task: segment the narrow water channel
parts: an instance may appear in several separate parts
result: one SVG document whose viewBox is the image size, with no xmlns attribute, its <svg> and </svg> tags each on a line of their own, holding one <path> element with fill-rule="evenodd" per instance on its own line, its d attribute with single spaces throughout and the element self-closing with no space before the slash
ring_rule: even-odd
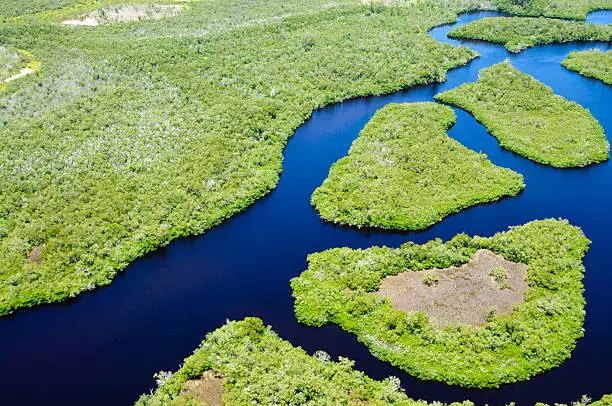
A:
<svg viewBox="0 0 612 406">
<path fill-rule="evenodd" d="M 478 70 L 509 58 L 515 67 L 552 87 L 555 92 L 590 109 L 612 139 L 612 87 L 566 70 L 558 64 L 573 50 L 611 49 L 611 43 L 573 43 L 536 47 L 514 56 L 500 46 L 475 42 L 464 42 L 482 55 L 467 66 L 450 71 L 446 83 L 414 88 L 396 94 L 352 100 L 317 111 L 294 135 L 285 150 L 282 176 L 276 190 L 243 213 L 202 236 L 180 240 L 133 263 L 109 286 L 83 295 L 68 303 L 43 306 L 0 319 L 0 404 L 128 405 L 154 385 L 152 374 L 160 370 L 175 370 L 208 333 L 228 320 L 256 315 L 272 326 L 280 336 L 312 352 L 319 349 L 356 360 L 356 367 L 375 378 L 398 376 L 409 395 L 416 399 L 451 401 L 470 399 L 479 404 L 504 404 L 514 401 L 523 406 L 539 401 L 568 403 L 586 393 L 594 398 L 612 390 L 609 367 L 612 363 L 612 320 L 610 316 L 612 276 L 609 264 L 612 223 L 612 165 L 608 162 L 587 168 L 560 170 L 536 164 L 500 148 L 495 139 L 467 113 L 456 109 L 458 121 L 448 134 L 473 150 L 485 152 L 493 163 L 523 173 L 527 187 L 521 195 L 497 203 L 477 206 L 448 218 L 423 233 L 372 232 L 339 227 L 322 222 L 309 203 L 310 194 L 323 181 L 332 163 L 345 154 L 361 129 L 376 111 L 390 102 L 432 101 L 432 95 L 477 79 Z M 364 248 L 374 245 L 398 246 L 409 240 L 421 243 L 436 237 L 447 239 L 461 232 L 486 236 L 529 221 L 548 217 L 562 217 L 581 227 L 593 243 L 585 260 L 587 312 L 584 338 L 579 341 L 571 359 L 557 369 L 525 382 L 487 391 L 469 390 L 437 383 L 423 383 L 374 358 L 362 344 L 333 325 L 318 329 L 300 326 L 294 318 L 289 280 L 306 269 L 307 254 L 337 246 Z M 498 14 L 490 11 L 461 15 L 457 25 Z M 459 44 L 445 36 L 454 25 L 435 28 L 430 33 L 439 41 Z M 595 23 L 611 23 L 612 12 L 597 12 L 588 17 Z"/>
</svg>

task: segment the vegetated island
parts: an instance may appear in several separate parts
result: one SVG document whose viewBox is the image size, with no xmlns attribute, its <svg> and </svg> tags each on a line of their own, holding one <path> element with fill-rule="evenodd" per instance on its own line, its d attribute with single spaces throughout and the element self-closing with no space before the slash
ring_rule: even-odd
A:
<svg viewBox="0 0 612 406">
<path fill-rule="evenodd" d="M 502 44 L 511 52 L 517 53 L 527 48 L 540 44 L 558 43 L 576 41 L 612 41 L 612 25 L 591 24 L 547 18 L 509 17 L 493 17 L 471 22 L 467 24 L 452 30 L 448 33 L 449 38 L 473 40 L 482 40 Z"/>
<path fill-rule="evenodd" d="M 576 72 L 583 76 L 600 80 L 609 85 L 612 85 L 612 51 L 610 50 L 604 52 L 595 48 L 594 50 L 581 52 L 575 51 L 571 52 L 565 60 L 561 62 L 562 66 L 568 69 Z"/>
<path fill-rule="evenodd" d="M 0 46 L 0 91 L 4 90 L 10 82 L 32 73 L 39 69 L 40 65 L 39 61 L 35 60 L 32 54 L 26 51 L 4 46 Z"/>
<path fill-rule="evenodd" d="M 569 19 L 578 20 L 585 20 L 589 12 L 598 10 L 611 9 L 612 5 L 609 0 L 573 0 L 569 1 L 565 0 L 493 0 L 493 4 L 500 10 L 511 14 L 529 16 L 540 16 Z"/>
<path fill-rule="evenodd" d="M 368 347 L 374 356 L 395 366 L 420 379 L 440 381 L 455 385 L 484 388 L 521 381 L 558 366 L 570 356 L 577 339 L 583 336 L 584 304 L 582 259 L 591 243 L 581 231 L 564 220 L 547 219 L 526 224 L 488 238 L 459 234 L 446 243 L 435 239 L 421 246 L 409 242 L 396 249 L 381 246 L 360 250 L 339 247 L 308 256 L 308 270 L 291 281 L 298 322 L 311 326 L 321 326 L 332 323 L 353 334 Z M 468 316 L 471 308 L 480 314 Z M 513 295 L 515 289 L 525 290 Z"/>
<path fill-rule="evenodd" d="M 241 321 L 233 321 L 209 334 L 198 349 L 187 359 L 176 373 L 161 372 L 157 374 L 158 388 L 153 394 L 142 396 L 136 404 L 141 406 L 174 405 L 198 405 L 204 403 L 210 406 L 231 405 L 331 405 L 405 405 L 426 406 L 428 402 L 411 400 L 399 386 L 399 380 L 393 377 L 380 381 L 373 380 L 361 372 L 354 370 L 352 361 L 341 357 L 338 362 L 332 361 L 325 352 L 318 351 L 312 356 L 281 338 L 257 318 L 247 318 Z M 452 405 L 473 406 L 470 401 Z"/>
<path fill-rule="evenodd" d="M 382 381 L 377 381 L 354 369 L 352 361 L 341 356 L 338 362 L 332 361 L 327 353 L 319 350 L 312 355 L 282 339 L 258 318 L 248 317 L 241 321 L 231 321 L 222 327 L 209 334 L 194 353 L 186 359 L 178 371 L 172 372 L 161 371 L 155 375 L 158 387 L 153 393 L 144 395 L 136 402 L 136 406 L 199 405 L 215 406 L 228 405 L 236 406 L 267 405 L 377 405 L 428 406 L 427 402 L 410 399 L 404 392 L 397 377 L 390 377 Z M 612 396 L 606 395 L 599 401 L 591 403 L 586 396 L 573 406 L 608 406 L 612 400 Z M 453 402 L 451 406 L 475 406 L 471 401 Z M 432 402 L 431 405 L 443 406 L 442 402 Z M 535 406 L 547 406 L 541 402 Z"/>
<path fill-rule="evenodd" d="M 276 187 L 282 167 L 282 150 L 295 129 L 320 107 L 354 97 L 394 92 L 411 86 L 445 80 L 447 70 L 463 65 L 478 55 L 473 50 L 439 43 L 427 33 L 431 27 L 456 20 L 457 13 L 475 6 L 462 2 L 440 5 L 429 2 L 403 7 L 329 6 L 329 1 L 270 0 L 263 2 L 189 2 L 190 11 L 165 20 L 102 25 L 93 29 L 81 29 L 38 21 L 34 16 L 0 24 L 0 36 L 6 44 L 28 43 L 28 48 L 45 64 L 45 74 L 10 93 L 0 93 L 0 287 L 0 316 L 22 307 L 63 300 L 108 283 L 133 260 L 177 238 L 202 233 L 241 211 Z M 83 13 L 74 8 L 74 18 Z"/>
<path fill-rule="evenodd" d="M 413 103 L 409 104 L 389 104 L 377 112 L 353 143 L 347 156 L 339 160 L 331 167 L 328 177 L 312 194 L 311 203 L 324 219 L 336 223 L 389 229 L 412 230 L 424 229 L 461 210 L 480 203 L 491 202 L 507 196 L 514 196 L 524 189 L 523 177 L 512 170 L 496 166 L 487 159 L 486 155 L 470 150 L 448 136 L 445 132 L 456 122 L 456 116 L 452 108 L 434 103 Z"/>
<path fill-rule="evenodd" d="M 481 70 L 477 82 L 463 84 L 457 88 L 435 95 L 436 100 L 455 105 L 471 113 L 499 142 L 502 147 L 537 162 L 561 168 L 585 166 L 607 160 L 609 156 L 610 145 L 601 126 L 588 110 L 553 93 L 551 89 L 530 76 L 516 69 L 507 61 Z"/>
</svg>

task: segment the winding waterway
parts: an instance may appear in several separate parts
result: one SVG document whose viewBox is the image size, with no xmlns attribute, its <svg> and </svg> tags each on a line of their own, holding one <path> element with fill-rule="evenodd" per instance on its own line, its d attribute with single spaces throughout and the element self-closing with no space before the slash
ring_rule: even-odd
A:
<svg viewBox="0 0 612 406">
<path fill-rule="evenodd" d="M 160 370 L 173 370 L 195 349 L 206 333 L 222 325 L 226 319 L 240 319 L 246 316 L 259 316 L 281 336 L 311 352 L 321 348 L 334 356 L 343 355 L 355 360 L 357 368 L 376 378 L 397 375 L 409 396 L 429 400 L 452 401 L 470 399 L 479 404 L 505 404 L 513 400 L 524 406 L 538 401 L 569 402 L 585 394 L 596 397 L 612 390 L 609 368 L 612 363 L 612 316 L 610 256 L 612 221 L 612 164 L 608 162 L 587 168 L 558 170 L 540 165 L 501 149 L 494 138 L 466 112 L 456 109 L 458 121 L 448 134 L 470 148 L 487 154 L 492 162 L 524 174 L 527 187 L 521 195 L 492 204 L 477 206 L 450 217 L 425 232 L 397 233 L 348 229 L 322 222 L 308 202 L 312 191 L 324 180 L 331 164 L 344 155 L 359 132 L 376 111 L 390 102 L 432 101 L 432 95 L 477 79 L 478 70 L 509 58 L 515 67 L 552 87 L 555 92 L 590 109 L 606 130 L 608 137 L 612 136 L 612 87 L 566 70 L 558 64 L 573 50 L 612 49 L 610 43 L 558 44 L 529 49 L 518 55 L 509 54 L 502 46 L 464 41 L 482 56 L 464 67 L 449 72 L 447 81 L 390 95 L 356 99 L 321 109 L 299 128 L 285 150 L 283 172 L 277 189 L 246 211 L 200 237 L 179 240 L 135 262 L 109 286 L 81 296 L 68 303 L 43 306 L 0 319 L 0 404 L 128 405 L 154 385 L 152 374 Z M 300 326 L 294 318 L 289 279 L 305 270 L 307 254 L 336 246 L 363 247 L 375 245 L 397 246 L 408 240 L 420 243 L 436 237 L 447 239 L 460 232 L 487 236 L 512 226 L 547 217 L 562 217 L 579 226 L 593 242 L 585 261 L 586 310 L 585 337 L 579 341 L 571 359 L 560 367 L 520 384 L 504 385 L 501 389 L 482 391 L 421 382 L 374 358 L 354 337 L 333 326 L 316 329 Z M 440 41 L 459 44 L 445 37 L 452 25 L 434 28 L 430 34 Z M 499 13 L 481 12 L 461 15 L 458 25 Z M 589 19 L 598 23 L 611 23 L 612 12 L 591 13 Z"/>
</svg>

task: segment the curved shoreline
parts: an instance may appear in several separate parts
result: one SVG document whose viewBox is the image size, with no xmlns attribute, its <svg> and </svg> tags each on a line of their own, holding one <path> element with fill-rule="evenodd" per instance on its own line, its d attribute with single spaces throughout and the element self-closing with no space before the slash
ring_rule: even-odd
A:
<svg viewBox="0 0 612 406">
<path fill-rule="evenodd" d="M 108 391 L 95 399 L 102 404 L 110 399 L 130 399 L 150 386 L 152 372 L 174 366 L 200 341 L 204 330 L 212 330 L 226 318 L 237 318 L 249 308 L 295 344 L 314 350 L 322 348 L 357 360 L 359 368 L 374 376 L 398 374 L 359 349 L 347 335 L 331 328 L 316 332 L 295 326 L 291 313 L 286 311 L 287 277 L 302 269 L 304 250 L 313 251 L 340 243 L 356 247 L 378 244 L 397 245 L 408 235 L 415 241 L 436 237 L 446 238 L 462 230 L 487 235 L 505 225 L 518 224 L 545 209 L 533 197 L 562 198 L 567 206 L 574 197 L 556 193 L 554 186 L 561 180 L 582 179 L 571 184 L 571 191 L 590 201 L 590 211 L 577 214 L 567 208 L 578 224 L 584 224 L 593 230 L 594 225 L 583 219 L 599 211 L 599 203 L 586 187 L 599 178 L 610 166 L 571 171 L 562 176 L 504 152 L 488 141 L 485 132 L 462 113 L 451 136 L 461 138 L 466 125 L 480 129 L 469 139 L 460 139 L 470 148 L 484 150 L 494 162 L 525 170 L 537 187 L 522 195 L 516 203 L 509 200 L 467 211 L 423 233 L 370 233 L 321 224 L 304 198 L 337 156 L 343 156 L 370 112 L 391 101 L 428 100 L 437 89 L 453 85 L 441 83 L 413 88 L 396 94 L 356 99 L 318 110 L 298 130 L 285 149 L 282 175 L 277 188 L 246 211 L 199 237 L 180 239 L 139 259 L 109 287 L 85 294 L 76 300 L 18 313 L 0 322 L 3 328 L 7 362 L 18 359 L 17 369 L 3 379 L 17 391 L 21 387 L 19 371 L 35 362 L 38 371 L 53 371 L 52 382 L 71 375 L 80 386 L 71 391 L 69 398 L 50 389 L 39 394 L 58 400 L 84 399 L 92 381 L 117 372 L 115 366 L 128 359 L 132 361 L 131 369 L 120 376 L 120 382 L 108 382 Z M 544 390 L 549 382 L 556 383 L 565 372 L 555 372 L 521 385 L 495 392 L 471 393 L 444 386 L 424 384 L 401 376 L 413 396 L 432 399 L 495 399 L 499 401 L 529 399 L 526 390 Z M 494 47 L 483 47 L 483 59 L 449 72 L 449 82 L 467 75 L 489 57 L 485 54 Z M 596 292 L 606 275 L 597 271 L 586 274 L 592 279 L 586 291 L 597 300 L 604 300 Z M 598 331 L 587 328 L 587 337 L 579 346 L 581 363 L 590 359 L 583 347 L 601 348 L 591 342 Z M 575 384 L 568 380 L 566 385 L 558 385 L 557 400 L 575 400 Z M 597 388 L 597 379 L 588 371 L 581 371 L 587 385 Z M 572 360 L 563 370 L 576 371 L 577 364 Z M 587 323 L 598 319 L 597 311 L 590 311 Z M 591 262 L 598 258 L 600 247 L 589 254 Z M 84 359 L 90 366 L 86 374 L 80 373 Z M 551 52 L 572 48 L 551 45 Z M 59 356 L 62 361 L 62 369 L 53 367 Z M 41 334 L 47 338 L 44 342 L 32 341 Z M 541 173 L 547 184 L 536 185 Z M 598 397 L 597 389 L 587 390 L 592 397 Z M 609 354 L 604 351 L 597 359 L 606 360 Z M 566 213 L 555 208 L 550 216 Z M 590 83 L 579 77 L 578 84 Z"/>
</svg>

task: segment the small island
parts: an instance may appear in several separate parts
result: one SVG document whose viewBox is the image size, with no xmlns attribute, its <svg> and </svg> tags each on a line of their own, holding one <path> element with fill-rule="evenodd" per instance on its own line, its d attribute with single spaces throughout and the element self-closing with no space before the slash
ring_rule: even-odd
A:
<svg viewBox="0 0 612 406">
<path fill-rule="evenodd" d="M 445 131 L 455 123 L 456 116 L 451 108 L 433 103 L 413 103 L 409 104 L 390 104 L 378 111 L 362 131 L 351 147 L 348 155 L 338 161 L 331 167 L 328 177 L 312 195 L 311 200 L 313 206 L 325 220 L 341 224 L 402 230 L 415 230 L 424 229 L 440 221 L 449 215 L 476 204 L 495 201 L 507 196 L 514 196 L 524 189 L 523 177 L 510 169 L 499 167 L 490 162 L 485 155 L 470 150 L 448 136 Z"/>
<path fill-rule="evenodd" d="M 588 110 L 553 93 L 551 89 L 530 76 L 516 69 L 507 61 L 481 70 L 477 82 L 464 84 L 459 87 L 435 96 L 436 100 L 457 106 L 471 113 L 499 142 L 502 147 L 537 162 L 559 168 L 580 167 L 608 160 L 610 147 L 602 127 Z"/>
<path fill-rule="evenodd" d="M 337 248 L 309 255 L 307 270 L 291 282 L 298 321 L 309 326 L 321 326 L 332 323 L 357 336 L 376 357 L 393 365 L 420 379 L 440 381 L 455 385 L 484 388 L 521 381 L 558 366 L 570 356 L 577 339 L 583 336 L 584 304 L 582 259 L 591 244 L 581 231 L 564 220 L 547 219 L 526 224 L 488 238 L 460 234 L 444 244 L 439 238 L 420 246 L 409 242 L 396 249 L 381 246 L 364 249 Z"/>
<path fill-rule="evenodd" d="M 473 40 L 482 40 L 502 44 L 511 52 L 517 53 L 535 45 L 576 41 L 612 41 L 612 26 L 560 20 L 551 18 L 511 17 L 493 17 L 472 22 L 452 30 L 448 34 L 449 38 Z"/>
<path fill-rule="evenodd" d="M 183 365 L 176 373 L 162 372 L 156 374 L 158 388 L 153 394 L 140 396 L 137 406 L 176 405 L 196 405 L 205 404 L 210 406 L 233 405 L 321 405 L 325 404 L 344 405 L 384 405 L 427 406 L 427 402 L 410 400 L 399 386 L 399 380 L 393 377 L 380 381 L 373 380 L 361 372 L 354 370 L 352 361 L 341 356 L 338 362 L 332 361 L 327 353 L 318 350 L 312 357 L 301 349 L 282 339 L 259 319 L 249 317 L 241 321 L 233 321 L 209 334 L 196 351 L 184 361 Z M 469 406 L 474 404 L 467 401 L 462 403 L 453 403 L 452 406 Z"/>
<path fill-rule="evenodd" d="M 600 80 L 606 84 L 611 85 L 612 83 L 612 51 L 603 52 L 595 48 L 594 50 L 581 52 L 575 51 L 571 52 L 565 60 L 560 64 L 568 69 L 576 72 L 583 76 Z"/>
<path fill-rule="evenodd" d="M 312 355 L 284 340 L 258 318 L 248 317 L 240 321 L 232 321 L 210 333 L 192 355 L 185 359 L 177 372 L 161 371 L 155 375 L 158 387 L 153 392 L 140 396 L 135 406 L 191 405 L 212 406 L 233 405 L 237 406 L 266 405 L 309 405 L 336 404 L 354 406 L 362 405 L 383 406 L 389 405 L 408 406 L 446 405 L 441 402 L 429 402 L 408 398 L 396 377 L 390 377 L 382 381 L 378 381 L 353 368 L 354 362 L 341 356 L 337 361 L 332 361 L 329 355 L 323 351 L 317 351 Z M 582 402 L 573 405 L 607 406 L 612 400 L 612 395 L 604 395 L 602 399 L 591 403 L 590 399 L 583 397 Z M 455 402 L 449 406 L 474 406 L 470 400 Z M 535 406 L 549 406 L 542 402 Z M 567 406 L 556 402 L 555 406 Z"/>
</svg>

